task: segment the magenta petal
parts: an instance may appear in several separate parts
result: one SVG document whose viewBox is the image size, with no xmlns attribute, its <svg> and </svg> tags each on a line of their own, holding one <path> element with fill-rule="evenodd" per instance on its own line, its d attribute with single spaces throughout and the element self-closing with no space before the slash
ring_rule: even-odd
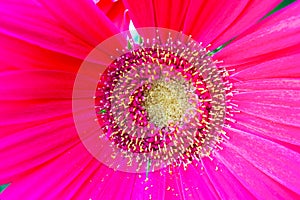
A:
<svg viewBox="0 0 300 200">
<path fill-rule="evenodd" d="M 50 120 L 57 117 L 70 116 L 72 111 L 71 110 L 71 103 L 67 100 L 63 101 L 45 101 L 41 102 L 31 101 L 1 101 L 1 106 L 3 106 L 2 111 L 4 113 L 0 113 L 0 125 L 6 125 L 10 124 L 11 125 L 26 122 L 32 122 L 40 120 L 46 120 L 46 119 Z"/>
<path fill-rule="evenodd" d="M 241 91 L 263 90 L 300 90 L 300 82 L 298 78 L 273 78 L 269 79 L 262 79 L 245 81 L 235 82 L 234 84 L 235 88 L 236 88 Z"/>
<path fill-rule="evenodd" d="M 97 5 L 106 15 L 115 25 L 115 26 L 120 28 L 121 31 L 124 31 L 129 29 L 129 24 L 130 18 L 129 20 L 128 10 L 126 10 L 122 1 L 103 0 L 102 0 L 101 1 L 97 3 Z"/>
<path fill-rule="evenodd" d="M 129 15 L 133 22 L 136 27 L 155 27 L 156 25 L 155 17 L 154 6 L 152 1 L 144 0 L 140 0 L 138 3 L 134 0 L 125 0 L 123 1 L 125 6 L 129 11 Z"/>
<path fill-rule="evenodd" d="M 240 113 L 235 116 L 237 123 L 232 126 L 236 128 L 243 131 L 258 135 L 259 136 L 267 138 L 270 140 L 277 141 L 282 141 L 288 143 L 285 145 L 287 145 L 291 144 L 300 146 L 300 142 L 299 127 L 292 126 L 284 124 L 278 123 L 245 113 Z"/>
<path fill-rule="evenodd" d="M 72 2 L 65 2 L 58 0 L 49 1 L 47 0 L 42 0 L 41 4 L 47 8 L 53 15 L 62 25 L 64 28 L 88 44 L 92 45 L 93 47 L 97 45 L 101 42 L 108 37 L 118 33 L 119 31 L 101 10 L 99 10 L 95 4 L 91 1 L 80 0 Z"/>
<path fill-rule="evenodd" d="M 248 103 L 250 102 L 239 101 L 235 101 L 235 103 L 239 105 L 239 110 L 248 114 L 260 117 L 264 119 L 265 119 L 279 123 L 300 127 L 300 107 L 294 107 L 282 105 L 267 104 L 255 102 L 251 102 L 251 104 Z"/>
<path fill-rule="evenodd" d="M 56 199 L 69 199 L 65 196 L 55 195 L 58 191 L 62 191 L 66 183 L 73 181 L 74 177 L 82 172 L 82 170 L 86 170 L 86 174 L 90 173 L 89 169 L 86 169 L 86 167 L 91 160 L 91 158 L 80 143 L 74 147 L 66 151 L 61 151 L 62 154 L 51 160 L 33 171 L 27 173 L 28 174 L 12 184 L 3 194 L 3 199 L 21 199 L 19 198 L 28 199 L 53 199 L 54 194 Z M 97 166 L 94 162 L 94 167 Z"/>
<path fill-rule="evenodd" d="M 89 43 L 77 38 L 77 36 L 65 28 L 45 7 L 34 1 L 9 1 L 7 2 L 1 2 L 0 10 L 1 14 L 0 23 L 1 23 L 0 32 L 1 36 L 0 39 L 4 52 L 8 49 L 14 48 L 14 51 L 9 55 L 8 59 L 13 59 L 16 54 L 19 50 L 19 48 L 13 47 L 14 43 L 10 44 L 10 38 L 14 38 L 18 40 L 26 42 L 49 50 L 80 58 L 84 58 L 91 49 L 93 47 Z M 32 52 L 31 56 L 39 56 L 33 52 Z M 101 41 L 106 37 L 104 36 L 98 40 Z"/>
<path fill-rule="evenodd" d="M 254 199 L 254 197 L 252 193 L 251 195 L 251 191 L 244 187 L 242 183 L 228 170 L 226 166 L 225 166 L 216 159 L 212 161 L 204 158 L 202 161 L 204 166 L 204 170 L 207 174 L 211 181 L 214 185 L 215 188 L 218 192 L 222 200 L 223 199 Z"/>
<path fill-rule="evenodd" d="M 59 99 L 57 100 L 66 99 L 71 99 L 74 81 L 75 79 L 75 73 L 70 73 L 57 71 L 35 70 L 20 70 L 14 71 L 0 73 L 1 87 L 0 85 L 1 100 L 36 100 L 38 99 L 43 100 L 52 99 L 50 100 Z"/>
<path fill-rule="evenodd" d="M 235 64 L 248 62 L 261 61 L 265 59 L 274 58 L 287 54 L 287 55 L 291 52 L 299 52 L 299 45 L 300 39 L 299 35 L 300 31 L 300 2 L 298 1 L 282 11 L 275 14 L 258 24 L 253 27 L 244 33 L 233 42 L 217 54 L 216 55 L 216 59 L 223 60 L 225 64 Z"/>
<path fill-rule="evenodd" d="M 178 183 L 182 188 L 182 197 L 179 199 L 220 199 L 221 197 L 219 191 L 216 190 L 214 183 L 209 177 L 209 175 L 202 169 L 201 168 L 201 163 L 189 165 L 186 170 L 185 170 L 181 168 L 180 172 L 180 176 L 181 180 L 180 179 Z M 171 198 L 165 198 L 168 199 L 173 199 Z"/>
<path fill-rule="evenodd" d="M 15 181 L 15 178 L 21 174 L 32 170 L 52 159 L 72 146 L 78 139 L 73 123 L 73 119 L 70 117 L 62 120 L 56 120 L 47 122 L 40 122 L 40 124 L 35 124 L 31 127 L 26 128 L 25 124 L 20 124 L 14 125 L 14 128 L 1 126 L 1 143 L 0 152 L 1 150 L 0 159 L 3 161 L 0 167 L 0 170 L 6 173 L 1 173 L 0 178 L 1 182 L 5 180 L 7 182 Z"/>
<path fill-rule="evenodd" d="M 34 1 L 25 1 L 20 2 L 9 1 L 1 3 L 0 34 L 6 37 L 14 38 L 50 50 L 83 59 L 89 52 L 92 48 L 108 37 L 119 32 L 119 31 L 105 15 L 105 14 L 100 11 L 92 1 L 77 1 L 72 3 L 48 1 L 46 3 L 49 7 Z M 0 40 L 4 48 L 4 53 L 6 48 L 11 49 L 12 47 L 8 40 L 1 36 Z M 7 59 L 13 59 L 12 55 L 16 54 L 12 52 Z M 35 54 L 32 52 L 31 56 L 38 56 L 39 53 Z M 16 52 L 20 48 L 13 48 Z M 85 14 L 89 12 L 89 16 Z"/>
<path fill-rule="evenodd" d="M 257 189 L 252 191 L 256 192 L 265 197 L 278 194 L 276 195 L 290 199 L 289 195 L 296 195 L 292 191 L 300 194 L 300 174 L 298 168 L 300 164 L 300 154 L 268 140 L 262 138 L 242 131 L 231 128 L 229 131 L 230 141 L 224 144 L 226 146 L 224 151 L 221 151 L 218 156 L 229 169 L 238 177 L 242 178 L 245 182 L 244 184 L 250 185 L 255 184 Z M 267 184 L 264 186 L 261 184 Z M 255 183 L 260 182 L 262 183 Z"/>
<path fill-rule="evenodd" d="M 0 34 L 0 41 L 2 45 L 0 49 L 1 56 L 0 57 L 0 63 L 2 67 L 0 71 L 17 70 L 26 70 L 37 69 L 56 70 L 65 71 L 76 72 L 82 61 L 82 60 L 74 58 L 74 56 L 81 58 L 87 54 L 88 50 L 84 46 L 79 47 L 71 45 L 65 45 L 61 48 L 61 44 L 57 44 L 57 48 L 53 48 L 59 52 L 46 49 L 51 47 L 47 46 L 31 44 L 23 40 L 23 38 L 19 39 L 6 35 Z M 54 42 L 49 45 L 55 45 Z M 17 57 L 19 59 L 14 59 Z"/>
<path fill-rule="evenodd" d="M 232 79 L 241 80 L 246 80 L 272 78 L 296 78 L 300 77 L 300 67 L 299 69 L 300 61 L 300 55 L 299 53 L 297 54 L 293 54 L 288 56 L 282 57 L 281 56 L 275 59 L 269 60 L 261 60 L 258 64 L 256 63 L 250 63 L 243 65 L 229 66 L 237 69 L 237 73 L 236 71 L 231 77 Z"/>
<path fill-rule="evenodd" d="M 264 2 L 259 0 L 251 1 L 233 1 L 229 2 L 224 0 L 202 1 L 193 0 L 195 1 L 191 1 L 185 23 L 184 32 L 190 34 L 199 41 L 204 43 L 204 45 L 213 44 L 209 49 L 214 49 L 231 39 L 253 25 L 266 14 L 274 8 L 280 1 L 280 0 Z"/>
</svg>

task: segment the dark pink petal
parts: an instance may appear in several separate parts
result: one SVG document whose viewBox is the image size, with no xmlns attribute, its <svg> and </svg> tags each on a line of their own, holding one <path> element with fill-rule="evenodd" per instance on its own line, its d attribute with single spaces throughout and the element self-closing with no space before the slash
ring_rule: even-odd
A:
<svg viewBox="0 0 300 200">
<path fill-rule="evenodd" d="M 180 168 L 180 178 L 177 183 L 177 184 L 181 186 L 181 191 L 182 195 L 180 199 L 221 199 L 221 195 L 220 195 L 219 191 L 216 190 L 214 183 L 209 177 L 208 175 L 202 167 L 200 162 L 197 164 L 192 164 L 188 166 L 186 170 Z M 173 199 L 171 198 L 165 198 L 168 199 Z"/>
<path fill-rule="evenodd" d="M 118 31 L 105 15 L 94 5 L 92 1 L 81 1 L 71 2 L 73 4 L 51 1 L 49 7 L 56 7 L 55 12 L 44 5 L 31 0 L 26 2 L 14 1 L 1 2 L 0 10 L 1 14 L 0 23 L 1 23 L 0 34 L 7 35 L 11 37 L 31 43 L 47 49 L 73 56 L 83 58 L 87 55 L 92 48 L 108 37 L 118 32 Z M 85 14 L 89 12 L 89 16 Z M 80 7 L 82 9 L 76 9 Z"/>
<path fill-rule="evenodd" d="M 125 0 L 125 6 L 129 9 L 129 13 L 134 23 L 137 27 L 154 26 L 162 27 L 182 31 L 189 35 L 191 34 L 197 40 L 204 43 L 205 46 L 211 43 L 213 44 L 211 48 L 212 49 L 217 47 L 238 34 L 242 32 L 254 24 L 277 5 L 280 1 L 280 0 L 264 2 L 258 0 L 252 1 L 231 1 L 231 2 L 215 0 L 213 1 L 197 1 L 199 0 L 183 1 L 174 0 L 166 1 L 141 1 L 137 2 L 132 0 Z"/>
<path fill-rule="evenodd" d="M 216 159 L 212 161 L 208 159 L 204 158 L 202 161 L 204 166 L 204 170 L 207 175 L 210 179 L 221 198 L 222 199 L 255 199 L 251 191 L 244 187 L 244 185 L 228 170 L 226 166 L 225 166 Z"/>
<path fill-rule="evenodd" d="M 283 57 L 279 57 L 271 60 L 267 60 L 261 61 L 257 64 L 253 63 L 249 63 L 244 65 L 230 66 L 236 69 L 238 70 L 233 74 L 232 74 L 231 78 L 237 80 L 250 80 L 254 79 L 277 78 L 296 78 L 300 77 L 300 55 L 299 53 Z"/>
<path fill-rule="evenodd" d="M 124 6 L 123 1 L 102 0 L 101 0 L 97 5 L 106 15 L 115 25 L 117 27 L 122 31 L 130 29 L 129 28 L 129 23 L 130 19 L 129 18 L 128 11 Z"/>
<path fill-rule="evenodd" d="M 299 127 L 297 127 L 280 123 L 266 119 L 253 115 L 245 113 L 238 113 L 240 114 L 236 114 L 234 118 L 237 120 L 237 123 L 232 125 L 237 129 L 242 130 L 268 139 L 274 141 L 279 141 L 286 142 L 287 147 L 290 144 L 296 145 L 300 146 L 300 142 Z"/>
<path fill-rule="evenodd" d="M 14 128 L 9 127 L 1 126 L 1 141 L 0 152 L 1 150 L 0 159 L 3 161 L 0 166 L 0 170 L 6 173 L 1 173 L 0 178 L 1 181 L 8 182 L 15 181 L 20 174 L 26 173 L 37 168 L 41 165 L 47 162 L 63 152 L 79 141 L 76 131 L 74 127 L 73 118 L 70 116 L 63 119 L 53 119 L 46 122 L 42 121 L 32 127 L 27 127 L 23 124 L 13 124 Z"/>
<path fill-rule="evenodd" d="M 258 0 L 250 1 L 241 1 L 235 0 L 229 2 L 224 0 L 202 1 L 193 0 L 190 5 L 184 26 L 184 32 L 192 35 L 196 39 L 201 42 L 203 42 L 204 46 L 211 44 L 213 45 L 208 49 L 214 49 L 231 39 L 253 25 L 266 14 L 270 11 L 280 2 L 279 0 L 273 1 L 263 2 Z"/>
<path fill-rule="evenodd" d="M 234 126 L 238 129 L 244 130 L 263 137 L 276 141 L 282 141 L 290 144 L 299 145 L 300 143 L 299 131 L 300 123 L 299 119 L 300 97 L 300 82 L 298 78 L 272 78 L 272 73 L 265 73 L 266 78 L 262 77 L 262 78 L 257 77 L 257 79 L 251 80 L 252 79 L 249 75 L 249 80 L 239 81 L 234 83 L 234 86 L 239 92 L 233 96 L 233 101 L 239 106 L 238 108 L 241 112 L 240 114 L 236 114 L 234 117 L 237 122 Z M 265 68 L 268 71 L 269 66 Z M 282 70 L 281 73 L 286 74 Z"/>
<path fill-rule="evenodd" d="M 65 45 L 61 49 L 61 44 L 57 44 L 58 52 L 48 50 L 40 46 L 33 44 L 27 42 L 22 39 L 18 39 L 7 35 L 0 34 L 0 41 L 2 45 L 0 49 L 1 56 L 0 57 L 1 71 L 16 70 L 20 70 L 24 69 L 28 70 L 35 69 L 57 70 L 64 71 L 77 72 L 78 69 L 82 61 L 81 59 L 77 59 L 72 56 L 78 57 L 82 58 L 87 54 L 89 49 L 79 47 Z M 63 50 L 62 53 L 57 53 L 61 51 L 59 50 Z M 69 57 L 68 55 L 73 55 Z"/>
<path fill-rule="evenodd" d="M 252 102 L 239 101 L 235 101 L 233 102 L 239 105 L 239 110 L 242 112 L 259 117 L 265 119 L 278 123 L 280 123 L 293 126 L 300 127 L 300 107 L 294 107 L 291 105 L 269 104 L 257 102 L 252 101 Z"/>
<path fill-rule="evenodd" d="M 11 124 L 11 125 L 19 123 L 30 122 L 41 120 L 51 119 L 57 117 L 62 117 L 68 115 L 72 113 L 70 100 L 58 101 L 59 100 L 51 101 L 46 101 L 1 101 L 2 112 L 0 114 L 0 125 L 6 125 Z"/>
<path fill-rule="evenodd" d="M 190 6 L 191 2 L 190 0 L 183 1 L 177 0 L 166 0 L 162 1 L 158 0 L 154 0 L 153 3 L 154 7 L 156 24 L 158 27 L 162 27 L 171 29 L 179 31 L 183 30 L 186 21 L 185 21 L 189 6 Z M 134 16 L 137 13 L 133 13 Z"/>
<path fill-rule="evenodd" d="M 244 33 L 233 42 L 217 54 L 215 56 L 216 59 L 224 61 L 225 65 L 234 65 L 246 63 L 257 63 L 283 56 L 292 54 L 299 53 L 299 47 L 300 39 L 299 35 L 300 31 L 300 2 L 297 1 L 286 8 L 282 11 L 275 14 L 258 24 L 254 26 L 250 29 Z"/>
<path fill-rule="evenodd" d="M 53 199 L 53 194 L 57 194 L 57 191 L 62 191 L 64 185 L 70 181 L 72 181 L 75 175 L 79 175 L 84 169 L 87 175 L 91 172 L 89 170 L 85 169 L 89 162 L 91 162 L 91 158 L 88 153 L 82 145 L 78 139 L 79 143 L 71 148 L 66 148 L 65 151 L 61 151 L 60 150 L 61 154 L 55 157 L 39 167 L 37 167 L 32 171 L 28 171 L 26 176 L 21 177 L 18 181 L 13 182 L 9 188 L 3 194 L 3 199 L 21 199 L 19 198 L 28 199 Z M 56 196 L 57 199 L 66 199 L 66 196 Z"/>
<path fill-rule="evenodd" d="M 34 70 L 18 70 L 16 71 L 12 71 L 4 72 L 0 73 L 0 86 L 1 100 L 50 100 L 59 99 L 57 100 L 67 99 L 71 100 L 74 81 L 75 79 L 75 73 L 71 73 L 58 71 Z"/>
<path fill-rule="evenodd" d="M 217 158 L 227 166 L 230 171 L 250 190 L 260 199 L 267 199 L 275 197 L 285 199 L 295 199 L 300 193 L 300 174 L 298 168 L 300 161 L 300 154 L 282 146 L 270 141 L 254 135 L 232 128 L 228 132 L 230 139 L 228 142 L 224 143 L 225 149 L 217 154 Z"/>
<path fill-rule="evenodd" d="M 80 0 L 68 3 L 58 0 L 49 1 L 47 0 L 41 0 L 41 4 L 47 8 L 53 15 L 62 25 L 65 29 L 69 31 L 73 34 L 87 43 L 93 46 L 97 45 L 105 39 L 113 35 L 118 33 L 120 31 L 112 23 L 103 12 L 97 8 L 97 6 L 91 1 Z"/>
<path fill-rule="evenodd" d="M 132 0 L 125 0 L 123 1 L 125 6 L 128 10 L 130 18 L 133 20 L 134 26 L 139 27 L 156 27 L 155 12 L 154 8 L 153 3 L 152 1 L 144 0 L 140 0 L 139 2 Z"/>
<path fill-rule="evenodd" d="M 270 79 L 265 79 L 253 80 L 236 82 L 234 83 L 234 87 L 238 89 L 236 90 L 243 91 L 262 90 L 300 90 L 300 83 L 298 78 L 272 78 Z"/>
</svg>

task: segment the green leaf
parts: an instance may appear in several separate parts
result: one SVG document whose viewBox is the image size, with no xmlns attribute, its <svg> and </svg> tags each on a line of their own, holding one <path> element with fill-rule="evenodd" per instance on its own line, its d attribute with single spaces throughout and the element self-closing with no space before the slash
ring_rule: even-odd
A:
<svg viewBox="0 0 300 200">
<path fill-rule="evenodd" d="M 5 185 L 0 185 L 0 193 L 1 193 L 11 184 L 3 184 Z"/>
</svg>

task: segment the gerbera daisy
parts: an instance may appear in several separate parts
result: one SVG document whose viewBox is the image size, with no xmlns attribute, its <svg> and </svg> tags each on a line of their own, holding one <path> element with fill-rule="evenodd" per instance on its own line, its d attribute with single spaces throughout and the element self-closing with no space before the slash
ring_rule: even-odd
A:
<svg viewBox="0 0 300 200">
<path fill-rule="evenodd" d="M 65 1 L 29 0 L 25 1 L 5 0 L 0 2 L 1 79 L 1 106 L 0 125 L 1 129 L 0 184 L 5 189 L 0 195 L 2 199 L 295 199 L 300 198 L 300 148 L 300 108 L 300 70 L 299 66 L 300 46 L 300 2 L 295 2 L 270 16 L 266 17 L 281 1 L 138 1 L 128 0 L 110 1 L 106 0 L 94 1 L 89 0 Z"/>
</svg>

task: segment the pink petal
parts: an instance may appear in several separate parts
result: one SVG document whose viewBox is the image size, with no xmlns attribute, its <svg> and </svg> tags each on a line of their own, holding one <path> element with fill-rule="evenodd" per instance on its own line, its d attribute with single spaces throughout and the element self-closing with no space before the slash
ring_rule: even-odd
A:
<svg viewBox="0 0 300 200">
<path fill-rule="evenodd" d="M 200 2 L 195 0 L 190 4 L 184 27 L 184 32 L 190 34 L 199 41 L 203 42 L 204 46 L 211 44 L 213 45 L 208 49 L 214 49 L 231 39 L 253 25 L 266 14 L 270 11 L 280 2 L 279 0 L 273 1 L 263 2 L 258 0 L 252 1 L 231 1 L 229 4 L 228 1 L 221 1 L 217 0 L 213 1 L 204 1 Z"/>
<path fill-rule="evenodd" d="M 204 158 L 202 160 L 204 167 L 204 169 L 214 186 L 216 190 L 217 190 L 222 200 L 223 199 L 254 199 L 253 195 L 248 189 L 244 187 L 240 181 L 228 170 L 226 166 L 225 166 L 216 159 L 212 161 L 208 159 Z"/>
<path fill-rule="evenodd" d="M 19 70 L 17 71 L 12 71 L 0 73 L 1 87 L 0 85 L 1 100 L 36 100 L 41 99 L 39 100 L 70 99 L 71 101 L 72 95 L 72 91 L 75 78 L 75 73 L 70 73 L 58 71 L 34 70 Z"/>
<path fill-rule="evenodd" d="M 188 9 L 191 3 L 190 0 L 185 1 L 175 0 L 166 0 L 162 1 L 158 0 L 154 0 L 153 2 L 155 14 L 156 26 L 161 27 L 167 28 L 179 31 L 183 30 Z M 137 13 L 132 13 L 135 14 Z"/>
<path fill-rule="evenodd" d="M 238 89 L 240 91 L 259 90 L 300 90 L 300 82 L 298 78 L 274 78 L 270 79 L 265 79 L 253 80 L 236 82 L 234 83 L 234 87 Z"/>
<path fill-rule="evenodd" d="M 259 117 L 265 119 L 278 123 L 280 123 L 293 126 L 300 127 L 300 107 L 292 107 L 289 105 L 285 105 L 267 104 L 258 102 L 254 102 L 234 101 L 235 103 L 239 105 L 239 110 L 242 112 Z"/>
<path fill-rule="evenodd" d="M 153 3 L 152 1 L 145 0 L 141 0 L 137 3 L 136 1 L 132 0 L 123 0 L 125 6 L 129 11 L 129 15 L 133 22 L 136 27 L 156 27 L 155 14 Z"/>
<path fill-rule="evenodd" d="M 21 39 L 17 39 L 10 36 L 0 34 L 0 41 L 2 45 L 0 49 L 1 56 L 0 57 L 0 63 L 2 67 L 0 71 L 16 70 L 23 69 L 29 70 L 32 69 L 38 69 L 57 70 L 75 72 L 77 71 L 82 61 L 81 59 L 77 59 L 67 55 L 71 55 L 78 57 L 82 57 L 86 55 L 88 49 L 83 49 L 80 47 L 69 47 L 68 45 L 64 45 L 64 47 L 59 47 L 60 51 L 64 49 L 63 54 L 49 50 L 34 44 L 31 44 Z M 17 59 L 15 59 L 17 55 Z"/>
<path fill-rule="evenodd" d="M 50 50 L 81 58 L 85 57 L 93 47 L 108 37 L 118 32 L 116 28 L 111 23 L 103 13 L 94 5 L 92 1 L 77 1 L 70 4 L 65 3 L 57 4 L 53 1 L 47 2 L 56 8 L 54 13 L 49 12 L 48 8 L 34 1 L 19 2 L 9 1 L 7 2 L 2 2 L 0 7 L 1 17 L 0 21 L 1 25 L 0 30 L 0 34 L 6 35 Z M 59 9 L 57 8 L 62 8 L 61 13 L 57 13 Z M 99 31 L 100 26 L 103 30 Z M 85 13 L 89 13 L 88 17 Z M 79 7 L 82 9 L 75 9 Z M 6 46 L 10 46 L 8 43 Z"/>
<path fill-rule="evenodd" d="M 279 57 L 275 59 L 269 60 L 264 60 L 264 62 L 261 61 L 257 64 L 248 63 L 244 65 L 230 66 L 238 70 L 230 77 L 237 80 L 249 80 L 253 79 L 272 78 L 296 78 L 300 77 L 300 67 L 299 69 L 300 61 L 300 55 L 299 53 L 297 54 L 293 54 L 289 56 L 283 57 Z"/>
<path fill-rule="evenodd" d="M 204 43 L 205 46 L 212 42 L 212 50 L 253 25 L 266 14 L 270 11 L 280 2 L 279 0 L 267 2 L 263 2 L 258 0 L 254 1 L 232 1 L 229 3 L 225 1 L 199 1 L 195 0 L 187 1 L 169 0 L 171 1 L 155 1 L 151 2 L 147 1 L 140 1 L 138 2 L 130 0 L 125 0 L 125 6 L 129 9 L 129 13 L 136 27 L 155 26 L 167 28 L 179 31 L 183 30 L 183 32 Z"/>
<path fill-rule="evenodd" d="M 283 124 L 272 121 L 258 117 L 254 115 L 244 113 L 240 113 L 235 115 L 235 119 L 237 120 L 237 123 L 232 125 L 237 129 L 242 130 L 268 139 L 274 141 L 282 141 L 287 143 L 288 144 L 292 144 L 300 146 L 300 142 L 299 127 Z"/>
<path fill-rule="evenodd" d="M 1 150 L 0 158 L 3 162 L 0 166 L 0 170 L 6 173 L 1 173 L 1 181 L 5 180 L 7 182 L 15 181 L 18 176 L 23 173 L 27 173 L 45 163 L 72 146 L 75 142 L 79 142 L 73 123 L 73 117 L 66 117 L 63 119 L 50 120 L 47 122 L 39 122 L 39 124 L 35 124 L 31 127 L 27 127 L 23 124 L 14 125 L 13 131 L 10 125 L 7 127 L 1 126 L 1 141 L 0 152 Z"/>
<path fill-rule="evenodd" d="M 185 171 L 183 168 L 180 168 L 179 175 L 180 179 L 178 180 L 177 184 L 181 186 L 181 190 L 182 196 L 180 199 L 219 199 L 221 198 L 220 194 L 216 189 L 214 184 L 209 177 L 201 167 L 201 163 L 197 163 L 199 164 L 190 164 Z M 168 199 L 173 199 L 171 198 L 165 198 Z"/>
<path fill-rule="evenodd" d="M 210 27 L 205 28 L 210 31 L 207 35 L 214 35 L 209 37 L 214 40 L 210 42 L 213 45 L 209 48 L 213 50 L 218 47 L 234 37 L 238 35 L 252 26 L 258 22 L 263 17 L 277 6 L 283 0 L 263 1 L 258 0 L 238 1 L 234 1 L 235 7 L 231 7 L 232 2 L 229 3 L 225 0 L 225 4 L 222 9 L 226 11 L 221 11 L 222 15 L 218 14 L 210 21 Z M 217 25 L 215 21 L 219 16 L 221 19 Z M 248 3 L 245 6 L 244 2 Z M 206 36 L 203 34 L 204 37 L 208 37 Z"/>
<path fill-rule="evenodd" d="M 92 167 L 97 165 L 93 164 L 93 166 L 86 170 L 88 163 L 91 162 L 91 158 L 88 153 L 80 143 L 78 143 L 77 146 L 65 151 L 58 150 L 61 154 L 51 160 L 33 171 L 30 172 L 28 171 L 26 176 L 21 177 L 18 181 L 13 182 L 9 188 L 3 193 L 3 199 L 21 199 L 19 198 L 27 199 L 53 199 L 53 194 L 57 194 L 57 191 L 61 191 L 64 189 L 64 185 L 70 181 L 72 181 L 74 177 L 80 173 L 85 169 L 85 174 L 89 174 Z M 67 199 L 66 196 L 56 196 L 57 199 Z"/>
<path fill-rule="evenodd" d="M 300 90 L 271 90 L 263 90 L 258 89 L 255 91 L 247 91 L 241 92 L 236 94 L 233 98 L 236 101 L 242 101 L 247 102 L 250 104 L 253 102 L 255 102 L 263 104 L 282 105 L 287 106 L 291 106 L 296 107 L 294 108 L 300 107 Z"/>
<path fill-rule="evenodd" d="M 63 27 L 67 30 L 71 32 L 76 36 L 94 47 L 108 37 L 118 33 L 119 31 L 106 16 L 103 12 L 97 8 L 97 7 L 92 1 L 80 0 L 69 3 L 58 0 L 49 1 L 47 0 L 42 0 L 41 4 L 47 8 L 60 23 L 62 23 Z"/>
<path fill-rule="evenodd" d="M 224 143 L 225 149 L 217 154 L 217 158 L 226 165 L 233 174 L 247 187 L 251 188 L 254 194 L 260 198 L 267 199 L 270 199 L 266 197 L 272 197 L 277 196 L 277 198 L 292 199 L 296 197 L 295 193 L 300 194 L 300 174 L 298 168 L 300 161 L 300 154 L 268 140 L 262 138 L 242 131 L 231 128 L 228 134 L 230 138 L 229 142 Z"/>
<path fill-rule="evenodd" d="M 258 24 L 254 26 L 250 29 L 244 33 L 233 42 L 217 54 L 215 56 L 216 59 L 224 61 L 225 65 L 234 65 L 246 63 L 258 63 L 267 60 L 273 59 L 277 57 L 281 57 L 284 55 L 288 55 L 292 54 L 299 53 L 299 49 L 300 39 L 299 35 L 300 31 L 300 2 L 298 1 L 289 6 L 281 12 L 276 13 L 270 17 Z"/>
<path fill-rule="evenodd" d="M 131 191 L 131 194 L 130 199 L 151 199 L 149 198 L 156 199 L 164 199 L 164 195 L 166 188 L 165 189 L 166 180 L 166 176 L 161 174 L 161 172 L 160 171 L 150 172 L 149 171 L 147 176 L 146 173 L 142 174 L 134 174 L 134 181 L 132 185 L 124 184 L 127 186 L 127 190 Z M 148 178 L 148 179 L 145 178 L 149 177 Z"/>
<path fill-rule="evenodd" d="M 299 122 L 300 94 L 300 81 L 295 78 L 274 78 L 272 79 L 262 79 L 238 82 L 234 84 L 236 88 L 239 92 L 233 96 L 233 101 L 239 105 L 238 109 L 243 112 L 234 116 L 237 121 L 236 125 L 239 129 L 251 132 L 267 138 L 283 141 L 291 144 L 300 145 L 299 128 Z"/>
<path fill-rule="evenodd" d="M 130 19 L 129 18 L 128 11 L 124 6 L 123 1 L 102 0 L 101 0 L 97 5 L 106 15 L 115 25 L 117 27 L 119 27 L 121 31 L 124 31 L 129 29 L 129 23 Z"/>
</svg>

